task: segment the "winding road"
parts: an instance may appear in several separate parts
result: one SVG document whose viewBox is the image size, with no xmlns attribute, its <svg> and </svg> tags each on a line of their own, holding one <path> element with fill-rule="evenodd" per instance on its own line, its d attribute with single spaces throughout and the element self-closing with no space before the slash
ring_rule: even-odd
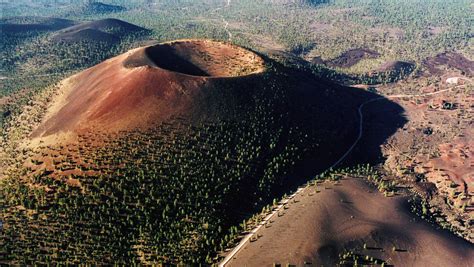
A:
<svg viewBox="0 0 474 267">
<path fill-rule="evenodd" d="M 326 171 L 334 168 L 346 159 L 348 155 L 352 152 L 359 142 L 363 136 L 364 132 L 363 123 L 364 125 L 364 115 L 363 113 L 364 107 L 371 103 L 382 100 L 390 99 L 405 98 L 410 98 L 425 97 L 445 93 L 466 86 L 466 84 L 462 84 L 454 87 L 434 92 L 423 94 L 416 94 L 410 95 L 404 94 L 385 96 L 374 98 L 364 102 L 358 107 L 359 123 L 359 132 L 357 137 L 353 144 L 349 148 L 335 163 L 325 170 Z M 235 255 L 240 251 L 255 233 L 259 230 L 277 213 L 282 209 L 285 204 L 286 204 L 303 190 L 303 188 L 299 188 L 296 192 L 286 199 L 268 215 L 264 219 L 260 224 L 246 235 L 232 251 L 219 263 L 218 267 L 223 267 L 232 260 Z M 472 80 L 466 78 L 462 78 L 465 80 L 472 84 Z"/>
</svg>

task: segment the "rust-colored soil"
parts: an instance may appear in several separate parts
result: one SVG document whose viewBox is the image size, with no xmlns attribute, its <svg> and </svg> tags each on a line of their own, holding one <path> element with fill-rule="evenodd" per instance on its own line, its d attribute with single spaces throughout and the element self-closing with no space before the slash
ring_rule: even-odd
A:
<svg viewBox="0 0 474 267">
<path fill-rule="evenodd" d="M 446 143 L 439 145 L 439 157 L 430 159 L 428 160 L 427 164 L 422 167 L 427 173 L 427 179 L 432 182 L 438 184 L 446 182 L 444 181 L 449 181 L 446 185 L 446 187 L 460 187 L 460 191 L 466 196 L 470 196 L 474 195 L 474 171 L 472 167 L 472 162 L 473 156 L 470 148 L 474 147 L 474 141 L 466 137 L 453 139 L 451 143 Z M 473 130 L 469 129 L 469 136 L 473 137 Z M 455 184 L 449 183 L 452 182 Z"/>
<path fill-rule="evenodd" d="M 262 71 L 264 68 L 264 63 L 262 59 L 254 53 L 236 46 L 224 43 L 205 40 L 183 40 L 148 47 L 133 54 L 125 60 L 124 65 L 127 67 L 150 66 L 195 76 L 228 77 L 242 76 Z"/>
<path fill-rule="evenodd" d="M 400 180 L 406 180 L 412 182 L 429 184 L 431 188 L 435 189 L 432 195 L 432 204 L 438 206 L 447 217 L 448 221 L 463 233 L 468 240 L 474 240 L 474 234 L 472 230 L 474 226 L 474 209 L 472 199 L 474 193 L 473 158 L 471 150 L 473 145 L 472 114 L 472 104 L 474 100 L 472 93 L 472 86 L 465 80 L 466 85 L 445 93 L 421 98 L 410 98 L 393 100 L 402 105 L 409 122 L 406 126 L 391 137 L 383 148 L 384 154 L 387 158 L 385 166 L 396 173 Z M 392 94 L 405 93 L 401 90 L 411 90 L 415 88 L 421 93 L 429 93 L 450 88 L 444 82 L 448 77 L 459 76 L 459 73 L 451 73 L 441 77 L 441 82 L 428 85 L 422 77 L 417 80 L 408 80 L 400 84 L 380 87 L 379 90 Z M 378 112 L 375 105 L 369 110 L 372 114 Z"/>
<path fill-rule="evenodd" d="M 264 71 L 264 62 L 259 56 L 245 49 L 219 42 L 210 41 L 188 40 L 136 49 L 106 61 L 82 72 L 64 81 L 58 95 L 49 109 L 42 124 L 33 132 L 32 137 L 44 137 L 59 133 L 75 132 L 87 129 L 93 129 L 101 131 L 123 130 L 147 125 L 151 122 L 160 122 L 172 116 L 188 111 L 192 108 L 193 99 L 214 80 L 222 80 L 226 77 L 247 75 Z"/>
<path fill-rule="evenodd" d="M 474 245 L 447 232 L 437 229 L 410 213 L 407 198 L 401 196 L 385 197 L 360 179 L 354 178 L 346 178 L 339 185 L 331 182 L 308 187 L 289 204 L 287 209 L 282 210 L 279 216 L 275 216 L 267 227 L 262 227 L 256 235 L 260 237 L 256 241 L 248 243 L 235 257 L 228 266 L 269 266 L 273 263 L 278 263 L 284 266 L 289 263 L 298 266 L 335 266 L 342 251 L 350 250 L 358 254 L 376 258 L 395 266 L 472 266 L 474 262 Z"/>
</svg>

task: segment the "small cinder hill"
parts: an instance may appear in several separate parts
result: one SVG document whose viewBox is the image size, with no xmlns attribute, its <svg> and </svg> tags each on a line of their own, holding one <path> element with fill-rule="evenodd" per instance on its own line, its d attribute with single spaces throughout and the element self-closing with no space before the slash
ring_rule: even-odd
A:
<svg viewBox="0 0 474 267">
<path fill-rule="evenodd" d="M 410 72 L 415 66 L 413 63 L 401 61 L 388 61 L 390 62 L 386 62 L 380 66 L 377 70 L 377 72 L 390 72 L 395 73 L 404 72 L 402 71 Z"/>
<path fill-rule="evenodd" d="M 423 62 L 424 67 L 426 68 L 431 75 L 440 75 L 444 73 L 443 67 L 447 67 L 452 69 L 456 69 L 464 73 L 470 77 L 474 72 L 474 61 L 470 60 L 463 55 L 459 53 L 451 52 L 445 52 L 432 57 L 426 58 Z"/>
<path fill-rule="evenodd" d="M 103 42 L 112 44 L 117 42 L 121 39 L 115 35 L 89 28 L 85 28 L 87 29 L 83 29 L 61 33 L 55 36 L 53 40 L 56 41 L 60 41 L 72 43 L 83 42 Z"/>
<path fill-rule="evenodd" d="M 86 41 L 89 42 L 101 42 L 114 43 L 121 39 L 123 36 L 147 32 L 147 30 L 141 27 L 116 19 L 103 19 L 94 21 L 81 23 L 64 29 L 56 33 L 53 37 L 53 41 L 76 42 Z"/>
<path fill-rule="evenodd" d="M 360 61 L 367 58 L 376 58 L 381 55 L 377 52 L 369 49 L 361 48 L 356 48 L 358 49 L 353 49 L 346 51 L 336 58 L 333 59 L 326 62 L 327 65 L 332 67 L 347 68 L 348 68 L 355 65 L 356 64 Z"/>
</svg>

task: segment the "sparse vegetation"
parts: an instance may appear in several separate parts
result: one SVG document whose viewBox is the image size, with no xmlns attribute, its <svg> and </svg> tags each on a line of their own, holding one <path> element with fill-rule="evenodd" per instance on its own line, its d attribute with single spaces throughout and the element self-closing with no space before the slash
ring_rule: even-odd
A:
<svg viewBox="0 0 474 267">
<path fill-rule="evenodd" d="M 79 145 L 72 144 L 65 147 L 52 147 L 39 149 L 46 155 L 41 158 L 55 158 L 54 164 L 50 165 L 37 159 L 32 159 L 32 164 L 24 170 L 26 179 L 10 173 L 10 178 L 2 181 L 2 195 L 6 196 L 2 204 L 9 215 L 4 219 L 4 230 L 2 234 L 6 241 L 7 260 L 20 263 L 61 262 L 69 260 L 73 263 L 85 262 L 96 263 L 106 263 L 111 261 L 104 255 L 111 255 L 114 262 L 137 263 L 142 256 L 150 263 L 184 263 L 213 262 L 214 252 L 227 247 L 237 234 L 237 228 L 229 226 L 241 215 L 232 215 L 239 192 L 247 192 L 254 189 L 241 186 L 252 182 L 254 174 L 263 171 L 256 168 L 264 155 L 273 152 L 251 145 L 259 142 L 258 134 L 238 133 L 238 128 L 229 123 L 218 125 L 204 124 L 198 127 L 174 122 L 150 129 L 149 134 L 139 132 L 129 133 L 118 138 L 108 139 L 99 148 L 91 143 L 97 138 L 94 134 L 82 136 Z M 256 197 L 247 199 L 247 206 L 261 206 L 268 197 L 273 177 L 281 170 L 270 167 L 265 172 L 273 175 L 264 177 L 267 181 L 257 183 Z M 275 154 L 275 159 L 295 158 L 290 149 L 282 154 Z M 76 244 L 62 249 L 60 255 L 51 253 L 64 245 L 66 241 Z M 252 136 L 252 140 L 240 142 L 244 136 Z M 88 244 L 100 244 L 100 250 Z M 79 160 L 75 153 L 80 153 L 83 157 Z M 61 237 L 56 235 L 56 231 L 62 231 Z M 36 224 L 40 228 L 31 228 Z M 20 239 L 20 233 L 26 239 Z M 83 240 L 79 244 L 74 240 Z"/>
<path fill-rule="evenodd" d="M 473 70 L 468 56 L 472 45 L 471 4 L 469 0 L 441 1 L 398 0 L 268 1 L 224 1 L 137 1 L 111 0 L 105 4 L 92 2 L 76 7 L 68 0 L 2 2 L 0 62 L 0 154 L 1 264 L 25 265 L 76 264 L 100 265 L 213 264 L 221 260 L 220 253 L 238 244 L 243 235 L 256 227 L 300 184 L 312 188 L 307 195 L 322 196 L 326 190 L 335 190 L 343 177 L 363 177 L 388 198 L 396 199 L 402 191 L 415 195 L 410 201 L 412 212 L 435 227 L 446 229 L 468 239 L 472 229 L 470 184 L 452 181 L 449 176 L 435 177 L 423 165 L 453 154 L 451 149 L 438 150 L 438 145 L 456 138 L 463 139 L 470 119 L 468 100 L 473 86 L 441 100 L 401 99 L 418 108 L 425 105 L 429 119 L 442 113 L 456 119 L 396 126 L 413 139 L 408 145 L 390 142 L 402 152 L 396 156 L 385 151 L 386 165 L 350 165 L 358 160 L 349 161 L 340 169 L 326 171 L 308 179 L 308 172 L 322 169 L 338 157 L 355 133 L 357 107 L 344 108 L 381 93 L 386 95 L 437 91 L 443 88 L 440 76 L 448 70 L 457 75 L 470 76 Z M 227 41 L 255 50 L 268 64 L 269 73 L 261 73 L 261 64 L 243 64 L 242 54 L 217 59 L 201 50 L 194 54 L 203 65 L 227 66 L 215 75 L 215 69 L 198 75 L 236 77 L 259 72 L 258 83 L 246 76 L 245 82 L 229 85 L 218 79 L 211 89 L 216 89 L 202 100 L 207 117 L 175 116 L 162 122 L 117 132 L 85 131 L 79 134 L 77 142 L 30 145 L 30 134 L 41 122 L 63 79 L 75 73 L 133 48 L 156 42 L 191 38 L 203 38 Z M 340 255 L 340 266 L 387 265 L 385 261 L 368 255 L 371 246 L 364 242 L 361 252 L 345 252 Z M 318 81 L 317 94 L 305 92 L 307 100 L 296 99 L 298 79 L 308 82 Z M 109 26 L 91 30 L 92 25 L 118 20 L 105 18 L 116 18 L 147 29 L 134 31 L 126 27 Z M 341 94 L 343 88 L 326 80 L 351 85 L 371 85 L 366 92 Z M 299 200 L 293 198 L 278 211 L 277 217 L 285 216 Z M 81 23 L 84 27 L 67 34 L 62 30 Z M 390 253 L 408 252 L 394 243 Z M 256 233 L 249 241 L 259 245 L 261 235 Z M 344 196 L 334 201 L 341 205 L 349 205 Z M 56 19 L 58 9 L 66 19 Z M 306 107 L 304 101 L 319 98 Z M 461 159 L 464 148 L 456 147 Z M 351 215 L 347 220 L 359 220 L 358 216 Z M 270 220 L 264 228 L 274 229 Z M 229 93 L 238 86 L 239 94 Z M 335 106 L 328 99 L 341 101 Z"/>
</svg>

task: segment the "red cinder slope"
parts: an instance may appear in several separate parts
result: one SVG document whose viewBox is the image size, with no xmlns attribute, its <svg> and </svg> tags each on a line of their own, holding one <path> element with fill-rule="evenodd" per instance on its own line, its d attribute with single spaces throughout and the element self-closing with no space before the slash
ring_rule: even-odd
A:
<svg viewBox="0 0 474 267">
<path fill-rule="evenodd" d="M 197 95 L 207 88 L 215 80 L 221 81 L 226 79 L 235 80 L 237 76 L 247 76 L 264 71 L 264 63 L 262 59 L 252 52 L 236 46 L 229 45 L 225 43 L 203 40 L 189 40 L 168 43 L 150 47 L 135 49 L 99 64 L 76 75 L 63 82 L 60 92 L 61 96 L 57 98 L 49 109 L 42 124 L 33 132 L 32 137 L 43 137 L 62 132 L 75 132 L 88 129 L 103 131 L 122 130 L 145 126 L 152 122 L 162 121 L 174 115 L 180 114 L 191 110 L 193 101 Z M 177 65 L 170 65 L 169 62 L 178 62 Z M 187 47 L 193 51 L 186 51 Z"/>
</svg>

